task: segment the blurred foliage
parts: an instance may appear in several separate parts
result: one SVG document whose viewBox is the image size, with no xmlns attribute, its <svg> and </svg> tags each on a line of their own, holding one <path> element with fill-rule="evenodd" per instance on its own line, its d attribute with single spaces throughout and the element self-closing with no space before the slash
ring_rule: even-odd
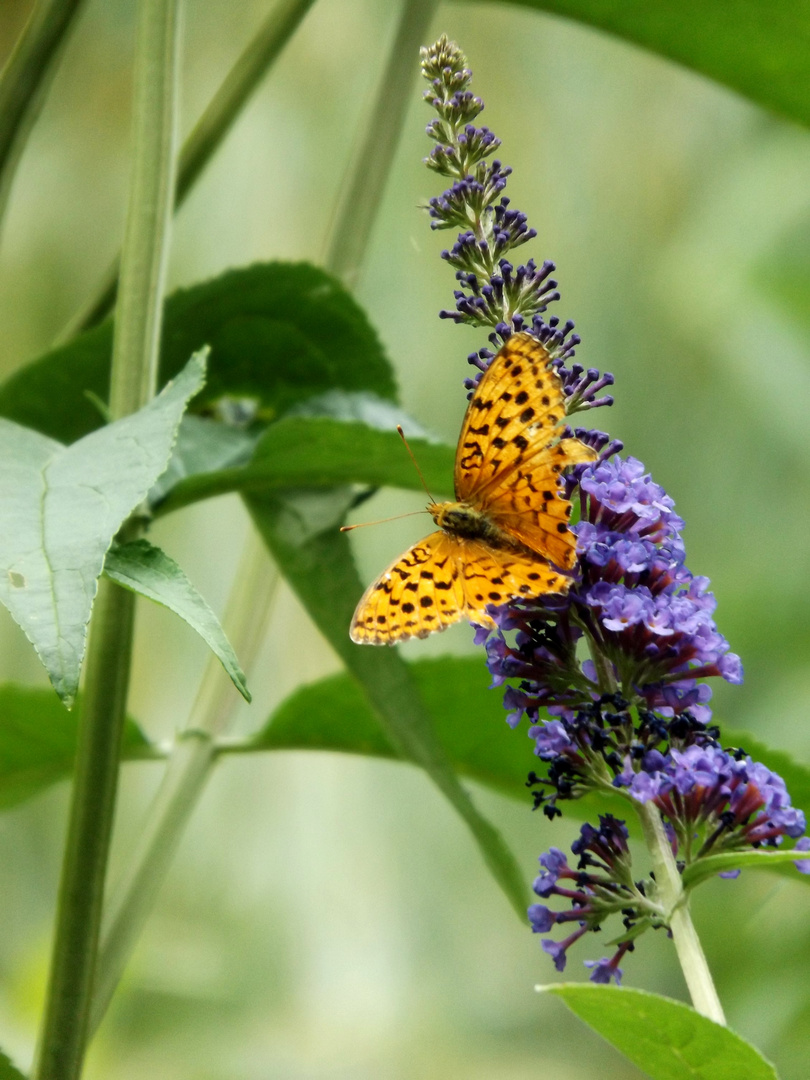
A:
<svg viewBox="0 0 810 1080">
<path fill-rule="evenodd" d="M 746 686 L 717 688 L 718 717 L 806 760 L 810 757 L 808 474 L 810 385 L 806 250 L 810 148 L 806 134 L 701 77 L 584 25 L 505 3 L 442 6 L 433 26 L 462 42 L 512 174 L 508 193 L 539 233 L 531 254 L 556 260 L 563 298 L 556 313 L 574 317 L 584 340 L 577 359 L 616 373 L 616 406 L 600 419 L 665 485 L 687 522 L 688 565 L 712 578 L 719 626 L 746 662 Z M 548 1071 L 564 1080 L 637 1075 L 627 1063 L 531 987 L 552 978 L 549 962 L 510 913 L 452 812 L 416 771 L 345 755 L 277 753 L 224 761 L 196 816 L 121 993 L 93 1048 L 87 1076 L 116 1080 L 156 1075 L 172 1080 L 492 1077 L 523 1080 Z M 395 10 L 377 0 L 319 0 L 178 216 L 170 275 L 183 288 L 254 261 L 319 260 L 337 189 L 393 29 Z M 90 0 L 68 48 L 17 178 L 0 251 L 3 377 L 45 350 L 88 295 L 119 245 L 126 184 L 133 4 Z M 465 356 L 484 341 L 434 317 L 451 303 L 453 281 L 418 205 L 438 191 L 420 161 L 428 150 L 415 66 L 414 100 L 358 294 L 395 366 L 405 410 L 452 445 L 464 407 Z M 810 1022 L 805 973 L 810 942 L 800 883 L 747 871 L 738 882 L 711 881 L 695 900 L 696 919 L 733 1028 L 757 1044 L 787 1078 L 804 1078 Z M 41 995 L 62 834 L 64 790 L 56 789 L 0 819 L 4 922 L 0 940 L 0 1043 L 20 1065 L 29 1060 Z M 656 24 L 674 59 L 723 52 L 728 84 L 791 116 L 800 115 L 807 47 L 792 21 L 807 5 L 769 6 L 759 35 L 740 17 L 766 5 L 696 4 Z M 153 740 L 181 728 L 204 661 L 204 646 L 158 611 L 141 610 L 132 707 Z M 336 673 L 338 660 L 286 590 L 282 590 L 240 727 L 251 732 L 300 684 Z M 153 534 L 219 611 L 247 520 L 231 496 L 165 518 Z M 264 0 L 188 4 L 183 123 L 187 130 L 268 9 Z M 539 850 L 570 843 L 577 822 L 548 823 L 525 807 L 482 792 L 479 800 L 519 853 L 529 882 Z M 686 992 L 661 935 L 625 962 L 625 982 L 677 998 Z M 160 767 L 146 764 L 126 768 L 117 839 L 119 869 L 139 828 Z M 359 532 L 355 543 L 365 580 L 424 530 L 419 522 Z M 642 44 L 663 5 L 591 5 L 591 19 Z M 35 682 L 39 676 L 21 634 L 2 616 L 2 679 Z M 471 651 L 467 629 L 403 648 L 410 659 Z M 385 490 L 362 506 L 363 520 L 422 507 L 423 497 Z M 31 4 L 12 0 L 0 6 L 0 50 L 6 53 Z M 498 694 L 492 694 L 493 722 L 503 723 Z"/>
</svg>

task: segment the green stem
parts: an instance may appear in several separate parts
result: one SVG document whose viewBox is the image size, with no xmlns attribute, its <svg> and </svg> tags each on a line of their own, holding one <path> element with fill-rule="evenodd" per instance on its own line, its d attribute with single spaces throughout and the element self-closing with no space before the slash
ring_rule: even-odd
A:
<svg viewBox="0 0 810 1080">
<path fill-rule="evenodd" d="M 324 265 L 351 289 L 356 284 L 399 141 L 418 68 L 418 49 L 425 40 L 439 0 L 405 0 L 396 34 L 379 86 L 371 116 L 355 152 L 342 188 L 324 258 Z"/>
<path fill-rule="evenodd" d="M 105 878 L 116 795 L 121 736 L 124 722 L 131 654 L 134 613 L 133 595 L 102 579 L 92 615 L 75 778 L 59 896 L 53 958 L 34 1080 L 76 1080 L 80 1076 L 87 1038 Z M 179 0 L 141 0 L 135 64 L 134 156 L 122 270 L 122 287 L 113 345 L 110 415 L 115 420 L 140 409 L 154 393 L 163 284 L 169 237 L 176 121 Z M 124 526 L 129 536 L 137 530 Z"/>
<path fill-rule="evenodd" d="M 175 210 L 179 208 L 216 151 L 251 95 L 284 48 L 313 4 L 315 0 L 280 0 L 228 74 L 185 142 L 180 153 L 175 198 Z M 59 340 L 66 340 L 100 322 L 112 309 L 118 288 L 119 262 L 117 256 L 106 273 L 95 295 L 62 332 Z"/>
<path fill-rule="evenodd" d="M 211 660 L 189 718 L 188 733 L 179 740 L 141 833 L 141 839 L 122 880 L 113 892 L 102 934 L 98 977 L 91 1015 L 91 1031 L 99 1024 L 156 898 L 186 824 L 200 796 L 215 763 L 214 737 L 227 729 L 235 698 L 222 678 L 219 664 Z M 240 561 L 222 625 L 248 673 L 263 635 L 278 574 L 272 574 L 266 547 L 254 531 Z M 402 122 L 415 73 L 415 58 L 425 27 L 419 19 L 419 34 L 413 33 L 413 46 L 408 57 L 409 78 L 396 81 L 397 92 L 403 101 L 393 103 L 391 86 L 383 78 L 375 115 L 382 115 L 389 105 Z M 354 208 L 345 197 L 340 201 L 346 218 L 338 223 L 337 232 L 345 232 L 352 224 Z M 354 260 L 362 261 L 373 221 L 373 213 L 363 233 L 363 243 L 354 248 Z M 436 5 L 409 1 L 405 6 L 404 23 L 413 6 L 419 10 Z M 386 176 L 378 171 L 376 183 L 381 192 Z M 385 156 L 386 167 L 390 170 L 394 146 Z M 299 3 L 299 21 L 309 5 Z M 376 212 L 380 199 L 370 200 Z M 294 4 L 287 1 L 291 19 Z M 215 142 L 213 135 L 207 144 L 213 149 Z M 230 112 L 223 107 L 220 114 L 224 117 Z M 394 61 L 393 53 L 388 63 L 389 71 Z M 195 131 L 203 129 L 202 120 Z"/>
<path fill-rule="evenodd" d="M 646 843 L 652 859 L 658 899 L 665 911 L 677 954 L 694 1007 L 699 1013 L 725 1026 L 725 1016 L 704 953 L 689 912 L 688 897 L 683 888 L 681 878 L 657 808 L 649 802 L 637 807 Z"/>
<path fill-rule="evenodd" d="M 111 721 L 125 712 L 133 625 L 134 597 L 103 578 L 99 584 L 88 645 L 87 672 L 74 781 L 74 793 L 59 892 L 57 923 L 48 994 L 35 1077 L 39 1080 L 64 1080 L 79 1076 L 87 1037 L 87 1022 L 103 896 L 104 876 L 111 831 L 122 725 Z"/>
<path fill-rule="evenodd" d="M 39 0 L 0 75 L 0 222 L 3 218 L 14 176 L 25 145 L 45 99 L 48 86 L 56 68 L 56 62 L 84 0 Z"/>
<path fill-rule="evenodd" d="M 187 823 L 215 763 L 214 740 L 229 728 L 236 699 L 232 687 L 213 654 L 209 658 L 196 700 L 189 715 L 187 731 L 175 744 L 164 776 L 121 880 L 111 894 L 105 915 L 90 1023 L 93 1032 L 103 1017 L 131 953 L 149 915 Z M 265 636 L 273 598 L 279 578 L 257 533 L 250 531 L 223 619 L 223 627 L 246 671 L 250 672 Z"/>
</svg>

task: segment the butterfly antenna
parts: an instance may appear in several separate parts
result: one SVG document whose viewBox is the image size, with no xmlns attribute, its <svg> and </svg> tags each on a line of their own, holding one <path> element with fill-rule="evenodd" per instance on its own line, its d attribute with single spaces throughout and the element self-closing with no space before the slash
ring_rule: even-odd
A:
<svg viewBox="0 0 810 1080">
<path fill-rule="evenodd" d="M 362 527 L 366 527 L 370 525 L 375 525 L 401 519 L 408 516 L 414 516 L 418 514 L 422 514 L 428 512 L 425 510 L 421 510 L 397 515 L 384 519 L 380 519 L 375 521 L 341 526 L 339 531 L 346 532 Z"/>
<path fill-rule="evenodd" d="M 400 436 L 419 476 L 423 486 L 432 504 L 436 501 L 430 492 L 421 469 L 405 436 L 401 425 L 397 425 L 397 431 Z"/>
</svg>

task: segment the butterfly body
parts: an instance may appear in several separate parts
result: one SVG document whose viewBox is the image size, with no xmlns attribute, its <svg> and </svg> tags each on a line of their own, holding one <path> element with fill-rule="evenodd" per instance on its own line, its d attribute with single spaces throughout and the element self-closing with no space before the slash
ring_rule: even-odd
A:
<svg viewBox="0 0 810 1080">
<path fill-rule="evenodd" d="M 430 503 L 427 508 L 435 523 L 445 532 L 457 538 L 478 539 L 499 547 L 515 546 L 514 541 L 490 519 L 486 513 L 465 501 Z"/>
<path fill-rule="evenodd" d="M 455 501 L 429 503 L 427 509 L 439 529 L 411 547 L 367 589 L 356 609 L 350 632 L 354 642 L 370 644 L 390 644 L 439 631 L 465 617 L 483 626 L 495 626 L 487 607 L 567 590 L 575 557 L 575 539 L 567 526 L 572 507 L 562 490 L 562 473 L 567 466 L 594 460 L 595 452 L 577 439 L 564 435 L 565 405 L 561 382 L 543 345 L 527 333 L 513 334 L 491 363 L 472 396 L 461 428 L 454 470 Z"/>
</svg>

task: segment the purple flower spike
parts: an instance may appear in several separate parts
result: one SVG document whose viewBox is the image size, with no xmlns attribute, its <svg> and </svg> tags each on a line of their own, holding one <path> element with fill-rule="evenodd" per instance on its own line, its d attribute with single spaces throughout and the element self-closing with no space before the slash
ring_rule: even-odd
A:
<svg viewBox="0 0 810 1080">
<path fill-rule="evenodd" d="M 443 193 L 430 199 L 427 206 L 432 230 L 457 230 L 456 242 L 442 251 L 442 258 L 456 270 L 455 307 L 440 311 L 440 318 L 492 330 L 496 352 L 513 331 L 530 330 L 547 349 L 561 377 L 570 413 L 613 403 L 611 396 L 602 392 L 613 383 L 613 376 L 576 365 L 569 370 L 563 365 L 572 358 L 579 340 L 570 321 L 561 326 L 555 317 L 545 322 L 542 316 L 549 304 L 559 299 L 556 282 L 551 277 L 555 264 L 546 261 L 539 265 L 533 258 L 517 266 L 509 259 L 513 250 L 536 238 L 536 231 L 529 226 L 526 214 L 512 207 L 504 193 L 511 170 L 493 156 L 502 144 L 492 130 L 472 123 L 485 106 L 470 90 L 472 76 L 463 53 L 444 36 L 422 52 L 422 71 L 430 86 L 423 98 L 437 116 L 426 126 L 426 134 L 435 144 L 425 162 L 428 168 L 451 181 Z M 470 362 L 483 371 L 494 353 L 482 349 Z M 477 376 L 464 381 L 468 391 L 475 388 Z"/>
<path fill-rule="evenodd" d="M 724 749 L 712 720 L 710 678 L 741 684 L 743 665 L 715 624 L 716 603 L 707 579 L 689 571 L 675 503 L 634 456 L 622 457 L 623 443 L 600 430 L 572 426 L 573 415 L 612 404 L 613 376 L 575 358 L 581 342 L 573 323 L 545 313 L 560 298 L 552 261 L 516 260 L 513 251 L 537 237 L 527 218 L 504 194 L 512 170 L 499 159 L 500 139 L 478 120 L 485 103 L 471 91 L 472 74 L 460 49 L 444 37 L 422 52 L 422 68 L 429 85 L 423 97 L 435 114 L 425 130 L 434 144 L 425 165 L 445 179 L 445 190 L 426 205 L 431 229 L 456 231 L 441 256 L 455 272 L 454 304 L 439 317 L 486 330 L 487 344 L 467 356 L 472 369 L 463 383 L 471 395 L 496 354 L 513 333 L 529 332 L 543 348 L 562 392 L 565 415 L 553 417 L 555 439 L 577 439 L 593 453 L 572 450 L 565 460 L 581 461 L 552 480 L 568 500 L 572 523 L 551 521 L 550 496 L 539 510 L 526 493 L 541 476 L 536 457 L 515 458 L 515 473 L 500 472 L 514 501 L 508 512 L 526 516 L 526 549 L 500 503 L 485 541 L 542 557 L 548 546 L 533 540 L 533 530 L 570 529 L 576 539 L 576 563 L 555 568 L 570 576 L 566 592 L 533 596 L 486 608 L 491 622 L 475 629 L 475 644 L 484 646 L 493 687 L 502 687 L 507 725 L 516 729 L 525 718 L 538 769 L 527 776 L 535 807 L 553 822 L 566 801 L 596 792 L 657 807 L 680 873 L 711 854 L 733 854 L 794 839 L 797 870 L 810 874 L 810 838 L 804 838 L 805 815 L 793 806 L 783 779 L 739 750 Z M 585 824 L 571 847 L 574 863 L 557 847 L 543 854 L 533 888 L 539 898 L 562 908 L 533 903 L 527 912 L 532 931 L 545 936 L 557 925 L 573 924 L 573 932 L 560 943 L 544 937 L 542 948 L 563 972 L 569 947 L 615 914 L 625 927 L 614 957 L 585 961 L 595 984 L 621 983 L 620 961 L 645 929 L 669 928 L 655 879 L 634 881 L 626 824 L 606 813 L 596 825 Z M 484 421 L 477 453 L 508 444 Z M 506 389 L 492 410 L 497 422 L 510 423 L 512 394 Z M 539 424 L 533 401 L 519 422 Z M 731 859 L 721 877 L 738 876 Z M 531 385 L 516 396 L 528 403 Z"/>
</svg>

